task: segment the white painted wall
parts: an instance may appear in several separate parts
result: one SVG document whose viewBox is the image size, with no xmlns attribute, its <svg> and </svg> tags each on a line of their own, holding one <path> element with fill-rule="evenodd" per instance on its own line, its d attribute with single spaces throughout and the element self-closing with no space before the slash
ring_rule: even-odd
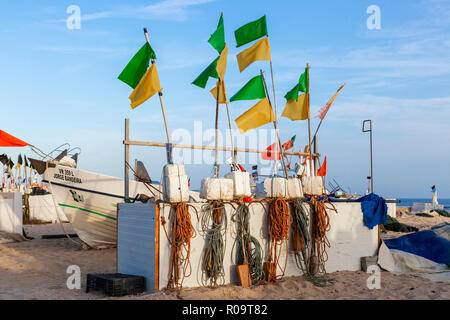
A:
<svg viewBox="0 0 450 320">
<path fill-rule="evenodd" d="M 59 219 L 63 222 L 69 222 L 61 207 L 57 207 L 55 211 L 55 205 L 51 194 L 47 194 L 45 195 L 37 195 L 29 196 L 28 200 L 29 204 L 29 215 L 31 220 L 36 219 L 45 222 L 55 223 L 59 223 Z"/>
<path fill-rule="evenodd" d="M 363 214 L 359 203 L 333 203 L 338 212 L 329 211 L 331 229 L 327 234 L 331 247 L 327 249 L 328 257 L 326 264 L 326 272 L 334 272 L 340 270 L 356 271 L 361 269 L 360 257 L 376 255 L 378 244 L 378 228 L 368 229 L 363 223 Z M 119 272 L 137 274 L 154 276 L 154 268 L 151 264 L 154 259 L 154 234 L 154 223 L 155 209 L 154 205 L 130 204 L 119 204 Z M 197 287 L 202 285 L 201 259 L 205 244 L 205 240 L 202 235 L 200 229 L 201 210 L 204 203 L 191 203 L 197 210 L 199 214 L 199 220 L 192 208 L 190 209 L 193 226 L 197 232 L 197 236 L 191 240 L 191 247 L 190 258 L 192 269 L 191 276 L 184 278 L 183 287 Z M 238 283 L 238 279 L 232 250 L 236 233 L 234 222 L 230 219 L 234 211 L 230 205 L 226 205 L 226 214 L 228 220 L 226 238 L 226 249 L 224 259 L 224 278 L 220 284 Z M 255 203 L 250 206 L 250 232 L 260 243 L 263 248 L 265 261 L 268 251 L 267 224 L 266 212 L 261 204 Z M 170 246 L 160 220 L 160 254 L 159 277 L 159 290 L 167 286 L 169 267 Z M 293 276 L 302 275 L 295 262 L 295 258 L 289 241 L 289 253 L 286 261 L 286 247 L 282 249 L 280 262 L 283 266 L 287 262 L 285 276 Z M 160 216 L 165 216 L 167 231 L 170 232 L 169 221 L 170 206 L 166 204 L 160 204 Z M 139 250 L 143 250 L 142 255 L 148 255 L 140 260 L 136 257 L 128 257 L 134 251 L 136 255 Z M 123 230 L 129 230 L 127 236 L 122 235 Z M 144 248 L 142 242 L 148 242 L 148 246 Z M 133 235 L 137 233 L 147 233 L 144 235 Z M 152 291 L 153 287 L 149 286 L 147 291 Z M 282 274 L 278 267 L 278 274 Z"/>
<path fill-rule="evenodd" d="M 23 215 L 22 206 L 22 194 L 19 192 L 0 192 L 0 231 L 4 231 L 9 233 L 13 233 L 22 234 Z"/>
<path fill-rule="evenodd" d="M 393 218 L 396 218 L 396 205 L 398 204 L 394 203 L 387 203 L 388 210 L 387 214 L 389 214 L 387 215 Z M 387 198 L 386 200 L 388 200 Z"/>
</svg>

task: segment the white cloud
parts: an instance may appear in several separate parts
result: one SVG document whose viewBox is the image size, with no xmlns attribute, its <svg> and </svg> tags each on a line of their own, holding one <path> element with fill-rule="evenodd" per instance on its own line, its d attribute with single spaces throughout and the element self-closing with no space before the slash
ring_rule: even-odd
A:
<svg viewBox="0 0 450 320">
<path fill-rule="evenodd" d="M 189 13 L 188 8 L 199 5 L 215 2 L 217 0 L 165 0 L 154 4 L 142 7 L 138 7 L 124 6 L 110 10 L 82 15 L 81 18 L 83 21 L 96 20 L 115 17 L 129 17 L 143 19 L 168 20 L 175 21 L 183 21 L 188 19 Z"/>
</svg>

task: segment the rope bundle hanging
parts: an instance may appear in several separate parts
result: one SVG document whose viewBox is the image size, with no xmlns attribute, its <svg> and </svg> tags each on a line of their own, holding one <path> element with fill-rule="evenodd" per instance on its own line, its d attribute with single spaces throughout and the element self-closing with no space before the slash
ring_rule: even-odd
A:
<svg viewBox="0 0 450 320">
<path fill-rule="evenodd" d="M 301 199 L 294 199 L 293 204 L 294 210 L 292 211 L 293 219 L 292 237 L 293 245 L 293 249 L 295 256 L 295 260 L 298 267 L 302 270 L 303 274 L 308 274 L 309 266 L 309 259 L 308 252 L 311 246 L 311 239 L 309 226 L 309 214 L 305 205 Z"/>
<path fill-rule="evenodd" d="M 190 260 L 191 244 L 191 238 L 196 237 L 196 232 L 191 222 L 191 216 L 189 212 L 189 207 L 193 207 L 197 214 L 196 208 L 186 203 L 177 203 L 172 204 L 169 216 L 169 221 L 172 221 L 171 227 L 172 235 L 172 239 L 169 238 L 166 228 L 166 221 L 164 217 L 161 217 L 162 224 L 167 238 L 171 246 L 169 267 L 168 282 L 166 289 L 171 290 L 175 289 L 181 291 L 184 278 L 191 276 L 192 268 Z"/>
<path fill-rule="evenodd" d="M 222 284 L 224 283 L 224 273 L 223 262 L 225 251 L 225 237 L 227 225 L 227 218 L 224 205 L 221 201 L 215 200 L 203 206 L 202 211 L 201 224 L 201 228 L 203 235 L 206 239 L 206 246 L 203 253 L 202 262 L 202 284 L 205 286 L 217 286 L 220 279 Z"/>
<path fill-rule="evenodd" d="M 280 279 L 284 276 L 287 263 L 288 248 L 287 241 L 289 238 L 289 233 L 291 221 L 290 218 L 290 212 L 289 205 L 286 199 L 280 198 L 275 198 L 269 203 L 268 222 L 268 232 L 270 241 L 268 259 L 265 265 L 266 280 L 270 282 L 274 282 Z M 281 267 L 280 262 L 280 258 L 283 242 L 285 243 L 286 251 L 285 267 Z M 277 278 L 277 265 L 282 271 L 282 275 Z"/>
<path fill-rule="evenodd" d="M 250 275 L 252 280 L 252 284 L 256 284 L 260 281 L 264 279 L 264 273 L 262 264 L 263 260 L 263 251 L 261 246 L 257 239 L 250 234 L 249 219 L 250 221 L 249 208 L 246 203 L 240 203 L 232 217 L 232 221 L 236 223 L 237 232 L 234 246 L 236 249 L 236 265 L 242 265 L 248 263 L 250 270 Z"/>
<path fill-rule="evenodd" d="M 306 275 L 308 279 L 318 286 L 326 286 L 335 280 L 328 278 L 325 267 L 325 264 L 328 259 L 328 255 L 326 249 L 330 247 L 330 243 L 325 233 L 331 229 L 330 220 L 327 210 L 332 210 L 337 212 L 336 208 L 330 203 L 326 197 L 320 200 L 314 197 L 312 197 L 309 203 L 311 208 L 311 243 L 308 267 Z"/>
</svg>

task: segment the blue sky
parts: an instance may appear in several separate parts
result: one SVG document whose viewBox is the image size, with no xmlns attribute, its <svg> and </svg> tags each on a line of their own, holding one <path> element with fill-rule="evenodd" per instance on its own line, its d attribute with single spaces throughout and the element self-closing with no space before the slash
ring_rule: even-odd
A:
<svg viewBox="0 0 450 320">
<path fill-rule="evenodd" d="M 310 62 L 311 114 L 313 118 L 343 82 L 347 84 L 331 108 L 319 132 L 319 151 L 328 158 L 328 179 L 334 178 L 344 187 L 360 193 L 364 192 L 370 172 L 369 162 L 368 135 L 361 132 L 361 121 L 372 118 L 374 129 L 374 174 L 375 192 L 386 197 L 430 197 L 430 186 L 436 184 L 440 197 L 450 198 L 450 150 L 449 146 L 450 92 L 450 1 L 436 0 L 403 1 L 246 1 L 220 0 L 91 1 L 42 1 L 4 2 L 0 14 L 0 39 L 3 44 L 0 56 L 0 102 L 2 113 L 0 128 L 47 151 L 65 142 L 81 147 L 79 168 L 123 177 L 123 141 L 124 118 L 130 118 L 132 139 L 164 142 L 165 136 L 159 103 L 156 97 L 132 111 L 129 105 L 130 88 L 116 78 L 144 41 L 142 27 L 148 27 L 151 44 L 157 55 L 157 63 L 170 129 L 184 128 L 192 133 L 194 121 L 202 121 L 204 129 L 214 127 L 215 104 L 210 93 L 191 84 L 192 80 L 218 55 L 206 41 L 216 28 L 220 12 L 224 13 L 226 40 L 230 49 L 226 79 L 229 97 L 261 69 L 270 73 L 267 62 L 257 62 L 240 74 L 235 57 L 243 48 L 236 48 L 233 30 L 266 14 L 273 62 L 278 111 L 279 116 L 285 103 L 284 94 L 293 87 L 306 64 Z M 133 147 L 131 157 L 143 160 L 153 178 L 159 179 L 161 167 L 165 161 L 164 149 Z M 296 149 L 307 144 L 307 126 L 305 121 L 292 122 L 286 118 L 279 118 L 281 140 L 285 141 L 296 133 Z M 82 14 L 81 30 L 69 30 L 66 26 L 68 5 L 79 5 Z M 370 15 L 365 11 L 369 5 L 378 5 L 381 11 L 381 30 L 368 30 L 366 22 Z M 211 165 L 189 165 L 187 169 L 194 186 L 211 173 Z M 250 101 L 230 104 L 232 120 L 254 104 Z M 0 148 L 0 153 L 8 152 L 14 160 L 22 150 Z M 226 129 L 226 114 L 221 108 L 220 127 Z M 318 119 L 312 118 L 312 131 L 317 127 Z M 206 88 L 212 88 L 215 84 L 211 80 Z M 222 165 L 222 174 L 228 170 Z"/>
</svg>

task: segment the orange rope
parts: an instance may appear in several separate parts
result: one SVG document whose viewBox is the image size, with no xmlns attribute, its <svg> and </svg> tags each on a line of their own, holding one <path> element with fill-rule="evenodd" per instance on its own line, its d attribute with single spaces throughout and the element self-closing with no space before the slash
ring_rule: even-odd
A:
<svg viewBox="0 0 450 320">
<path fill-rule="evenodd" d="M 331 229 L 329 214 L 328 216 L 327 210 L 337 211 L 333 204 L 329 202 L 326 197 L 322 200 L 318 200 L 313 196 L 310 203 L 312 210 L 312 244 L 310 258 L 310 273 L 314 275 L 318 272 L 326 274 L 325 264 L 328 259 L 328 255 L 325 248 L 330 247 L 330 243 L 325 233 Z"/>
<path fill-rule="evenodd" d="M 289 234 L 291 221 L 290 216 L 290 210 L 288 202 L 282 198 L 276 198 L 271 201 L 269 205 L 268 220 L 268 231 L 270 242 L 270 248 L 267 262 L 266 263 L 266 277 L 268 282 L 274 282 L 280 279 L 284 276 L 287 264 L 288 248 L 287 242 L 289 239 Z M 284 267 L 281 267 L 280 262 L 280 258 L 283 242 L 285 243 L 286 249 L 286 258 Z M 282 275 L 278 276 L 276 275 L 277 265 L 282 271 Z"/>
<path fill-rule="evenodd" d="M 174 215 L 172 221 L 172 239 L 169 238 L 166 228 L 166 221 L 164 217 L 161 217 L 161 221 L 167 238 L 171 246 L 168 279 L 167 290 L 177 290 L 181 293 L 184 278 L 191 276 L 192 268 L 190 260 L 191 244 L 191 238 L 196 237 L 196 232 L 191 222 L 191 216 L 189 212 L 189 207 L 193 207 L 197 214 L 196 208 L 191 205 L 184 203 L 175 203 L 177 204 L 172 204 L 169 216 L 170 221 L 173 213 Z M 181 270 L 181 281 L 180 278 L 180 268 Z"/>
</svg>

